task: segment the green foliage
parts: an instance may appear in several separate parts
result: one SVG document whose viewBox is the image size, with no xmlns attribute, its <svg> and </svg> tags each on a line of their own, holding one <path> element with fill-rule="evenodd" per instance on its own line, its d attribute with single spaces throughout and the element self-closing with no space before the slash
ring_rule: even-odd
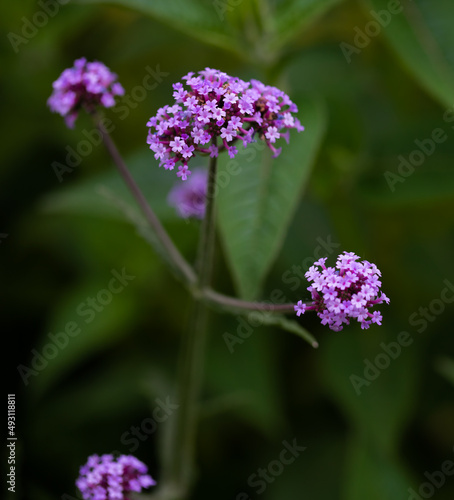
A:
<svg viewBox="0 0 454 500">
<path fill-rule="evenodd" d="M 324 14 L 328 9 L 343 0 L 285 0 L 283 1 L 277 1 L 275 5 L 275 10 L 272 16 L 274 23 L 275 39 L 274 44 L 280 47 L 284 46 L 294 37 L 300 34 L 304 29 L 308 29 L 311 23 Z"/>
<path fill-rule="evenodd" d="M 266 500 L 309 498 L 315 500 L 402 499 L 428 479 L 423 472 L 439 470 L 444 460 L 453 460 L 454 420 L 452 309 L 454 274 L 453 130 L 450 112 L 454 87 L 453 3 L 440 0 L 401 0 L 403 9 L 364 46 L 355 46 L 355 34 L 375 19 L 373 13 L 388 9 L 390 1 L 232 0 L 210 1 L 83 0 L 66 4 L 15 51 L 6 37 L 2 49 L 2 191 L 0 256 L 4 332 L 18 344 L 8 356 L 8 384 L 17 381 L 18 417 L 20 424 L 19 471 L 23 497 L 47 500 L 75 494 L 74 477 L 89 453 L 132 452 L 123 436 L 152 416 L 158 398 L 169 396 L 177 369 L 177 351 L 190 315 L 190 295 L 174 280 L 136 206 L 100 145 L 59 182 L 51 166 L 53 161 L 65 162 L 67 145 L 76 148 L 91 121 L 81 115 L 74 131 L 66 130 L 59 116 L 51 115 L 45 105 L 53 79 L 78 56 L 102 60 L 117 73 L 131 99 L 126 116 L 111 110 L 106 114 L 115 124 L 113 135 L 148 200 L 189 262 L 195 261 L 199 222 L 180 220 L 165 201 L 176 176 L 158 167 L 146 144 L 146 120 L 171 99 L 171 84 L 187 73 L 207 66 L 281 87 L 299 104 L 299 117 L 306 131 L 292 134 L 277 160 L 261 142 L 251 145 L 233 160 L 221 158 L 218 200 L 219 241 L 215 273 L 215 289 L 247 298 L 268 298 L 276 288 L 289 301 L 309 299 L 302 273 L 307 263 L 327 254 L 332 265 L 338 251 L 350 250 L 378 264 L 391 305 L 383 308 L 383 326 L 361 331 L 353 325 L 338 334 L 325 329 L 313 315 L 264 318 L 262 326 L 238 330 L 249 317 L 212 313 L 198 446 L 199 477 L 194 497 L 231 500 L 244 491 L 252 498 L 259 496 L 248 477 L 277 460 L 285 438 L 308 448 L 269 483 L 261 496 Z M 25 386 L 16 369 L 19 364 L 32 367 L 33 349 L 42 353 L 52 334 L 63 331 L 69 322 L 76 322 L 82 330 Z M 77 311 L 81 304 L 107 286 L 113 269 L 124 269 L 136 278 L 88 323 Z M 23 17 L 32 22 L 41 7 L 32 1 L 2 7 L 3 32 L 24 36 Z M 372 380 L 365 377 L 366 361 L 373 362 L 405 330 L 413 341 Z M 139 440 L 135 454 L 150 465 L 152 474 L 161 478 L 156 449 L 167 427 L 165 422 Z M 168 74 L 153 92 L 138 93 L 148 66 L 159 67 Z M 451 500 L 454 491 L 449 477 L 433 498 Z M 222 335 L 227 332 L 240 338 L 231 353 Z M 355 47 L 349 63 L 341 48 L 342 42 Z M 352 374 L 367 381 L 356 393 Z M 314 350 L 300 338 L 321 345 Z M 445 139 L 434 142 L 440 128 Z M 337 243 L 331 250 L 319 242 Z"/>
<path fill-rule="evenodd" d="M 255 143 L 244 150 L 240 145 L 238 157 L 232 160 L 224 157 L 220 161 L 220 178 L 225 178 L 225 188 L 220 187 L 218 208 L 219 226 L 227 259 L 237 286 L 238 293 L 245 299 L 256 298 L 268 271 L 280 248 L 296 205 L 308 180 L 314 158 L 321 141 L 325 125 L 324 107 L 318 102 L 313 100 L 296 103 L 304 116 L 303 122 L 310 124 L 302 134 L 301 138 L 293 134 L 288 145 L 277 159 L 273 159 L 270 151 L 261 143 Z"/>
<path fill-rule="evenodd" d="M 452 97 L 454 89 L 454 35 L 450 21 L 453 11 L 453 6 L 446 2 L 432 2 L 425 0 L 414 0 L 400 3 L 403 8 L 401 13 L 393 16 L 388 25 L 383 31 L 403 63 L 414 75 L 421 85 L 445 106 L 452 106 Z M 378 10 L 386 10 L 389 2 L 385 0 L 369 0 L 367 4 Z"/>
</svg>

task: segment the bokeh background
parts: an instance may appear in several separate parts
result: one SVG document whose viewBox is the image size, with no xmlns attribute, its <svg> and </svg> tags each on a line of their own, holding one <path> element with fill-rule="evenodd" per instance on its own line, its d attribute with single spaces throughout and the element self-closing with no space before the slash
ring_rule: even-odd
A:
<svg viewBox="0 0 454 500">
<path fill-rule="evenodd" d="M 321 249 L 333 265 L 337 250 L 350 250 L 377 264 L 383 275 L 383 289 L 392 302 L 382 307 L 383 325 L 363 332 L 355 325 L 334 334 L 312 317 L 298 319 L 320 342 L 317 350 L 293 334 L 268 326 L 259 326 L 230 353 L 224 333 L 238 334 L 239 318 L 215 313 L 211 315 L 198 445 L 198 478 L 193 497 L 233 500 L 242 492 L 254 499 L 400 500 L 410 498 L 410 487 L 422 498 L 453 499 L 454 476 L 447 474 L 428 476 L 454 458 L 454 338 L 453 334 L 454 244 L 453 108 L 454 104 L 454 5 L 446 0 L 381 1 L 325 0 L 271 0 L 63 2 L 3 2 L 2 7 L 2 139 L 0 252 L 2 317 L 8 393 L 16 392 L 18 445 L 17 498 L 45 500 L 77 497 L 74 481 L 88 454 L 114 451 L 135 453 L 160 481 L 159 444 L 167 423 L 150 424 L 154 409 L 171 394 L 180 340 L 185 333 L 191 298 L 112 199 L 112 193 L 123 193 L 120 180 L 102 146 L 97 144 L 59 179 L 51 164 L 67 162 L 68 148 L 78 148 L 94 128 L 87 116 L 79 116 L 75 130 L 67 130 L 60 116 L 51 114 L 46 105 L 53 81 L 80 56 L 100 60 L 117 73 L 130 99 L 105 114 L 113 122 L 113 136 L 165 226 L 190 261 L 195 256 L 199 222 L 180 220 L 166 202 L 167 192 L 178 178 L 158 168 L 145 143 L 147 119 L 173 98 L 171 85 L 188 72 L 213 67 L 245 79 L 255 78 L 280 87 L 301 103 L 299 116 L 307 131 L 290 136 L 294 148 L 316 127 L 309 155 L 301 152 L 301 169 L 296 197 L 289 202 L 279 235 L 269 235 L 275 245 L 258 297 L 267 299 L 276 288 L 290 301 L 307 298 L 306 285 L 291 269 L 318 257 L 320 242 L 334 242 Z M 135 278 L 86 325 L 78 307 L 108 285 L 112 270 L 123 270 Z M 227 229 L 218 240 L 215 288 L 229 294 L 241 291 L 241 278 L 231 279 L 232 255 Z M 285 440 L 307 448 L 259 493 L 250 476 L 279 458 Z M 32 367 L 33 358 L 50 344 L 49 334 L 63 331 L 70 321 L 82 326 L 81 333 L 33 372 L 20 376 L 17 366 Z M 411 340 L 393 360 L 383 349 L 405 331 Z M 131 440 L 132 427 L 140 427 L 148 421 L 143 439 Z M 156 87 L 144 90 L 145 75 L 158 74 Z M 355 389 L 352 376 L 363 378 L 364 385 Z M 418 165 L 402 168 L 400 156 Z M 238 212 L 223 212 L 224 222 Z"/>
</svg>

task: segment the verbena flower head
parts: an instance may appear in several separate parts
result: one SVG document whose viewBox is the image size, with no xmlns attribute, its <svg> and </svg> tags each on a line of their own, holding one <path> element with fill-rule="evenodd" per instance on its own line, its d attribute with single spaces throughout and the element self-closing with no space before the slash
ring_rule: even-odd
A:
<svg viewBox="0 0 454 500">
<path fill-rule="evenodd" d="M 379 311 L 372 311 L 373 307 L 384 302 L 389 303 L 388 297 L 380 291 L 381 282 L 379 278 L 381 274 L 376 265 L 366 261 L 358 262 L 359 257 L 351 252 L 344 252 L 338 257 L 335 268 L 325 266 L 326 258 L 319 259 L 304 275 L 313 284 L 307 288 L 311 293 L 313 302 L 309 306 L 300 300 L 294 307 L 297 317 L 309 310 L 315 310 L 324 325 L 327 324 L 331 330 L 338 331 L 342 330 L 344 323 L 349 325 L 350 319 L 356 319 L 363 329 L 367 329 L 373 323 L 381 324 L 382 316 Z"/>
<path fill-rule="evenodd" d="M 291 114 L 298 111 L 297 107 L 283 91 L 254 80 L 247 82 L 215 69 L 206 68 L 197 75 L 191 72 L 183 78 L 185 85 L 180 82 L 173 84 L 175 104 L 171 106 L 167 105 L 159 109 L 156 115 L 147 122 L 149 129 L 147 142 L 162 166 L 172 171 L 178 165 L 177 176 L 185 180 L 190 173 L 187 162 L 198 152 L 208 154 L 212 157 L 217 157 L 220 151 L 226 150 L 232 159 L 237 153 L 236 142 L 241 140 L 245 146 L 258 138 L 264 140 L 275 156 L 279 155 L 280 149 L 276 149 L 274 143 L 282 136 L 288 141 L 289 129 L 305 130 L 300 121 Z"/>
<path fill-rule="evenodd" d="M 108 108 L 114 106 L 115 102 L 115 96 L 124 95 L 124 90 L 120 83 L 116 82 L 117 75 L 113 73 L 101 62 L 88 62 L 84 57 L 76 60 L 72 68 L 65 69 L 58 79 L 53 84 L 53 92 L 48 100 L 48 104 L 51 110 L 58 113 L 64 117 L 68 127 L 72 128 L 78 115 L 78 111 L 83 107 L 89 111 L 93 111 L 96 107 L 101 106 Z"/>
<path fill-rule="evenodd" d="M 147 473 L 147 466 L 133 456 L 127 455 L 122 455 L 116 458 L 110 454 L 106 454 L 101 456 L 95 455 L 90 456 L 86 464 L 80 468 L 80 475 L 75 484 L 81 492 L 84 500 L 130 500 L 130 492 L 136 492 L 140 493 L 142 489 L 156 484 L 154 480 Z"/>
<path fill-rule="evenodd" d="M 175 185 L 169 193 L 168 200 L 169 204 L 175 207 L 179 215 L 184 218 L 194 217 L 199 219 L 203 219 L 205 212 L 205 207 L 208 175 L 206 170 L 200 169 L 195 169 L 191 175 L 187 182 Z"/>
</svg>

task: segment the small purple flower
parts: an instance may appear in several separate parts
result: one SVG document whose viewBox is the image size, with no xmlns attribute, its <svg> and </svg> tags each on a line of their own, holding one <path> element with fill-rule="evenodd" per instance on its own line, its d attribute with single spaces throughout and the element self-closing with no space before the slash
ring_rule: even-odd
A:
<svg viewBox="0 0 454 500">
<path fill-rule="evenodd" d="M 309 310 L 315 310 L 324 325 L 327 324 L 331 330 L 338 331 L 343 329 L 342 323 L 349 324 L 351 318 L 356 319 L 363 329 L 367 329 L 373 322 L 381 326 L 382 316 L 379 311 L 370 311 L 374 306 L 384 302 L 389 303 L 388 297 L 380 291 L 381 282 L 378 278 L 382 275 L 375 265 L 367 261 L 357 262 L 359 257 L 351 252 L 343 252 L 337 259 L 336 268 L 325 266 L 326 258 L 319 259 L 306 273 L 306 278 L 313 284 L 307 288 L 311 293 L 313 302 L 307 306 L 300 300 L 294 307 L 297 317 Z"/>
<path fill-rule="evenodd" d="M 306 308 L 306 304 L 304 304 L 300 299 L 297 304 L 297 305 L 294 306 L 294 309 L 297 315 L 298 316 L 299 316 L 305 312 Z"/>
<path fill-rule="evenodd" d="M 281 148 L 276 148 L 273 144 L 282 136 L 288 141 L 288 130 L 294 128 L 299 132 L 305 129 L 292 114 L 298 112 L 297 107 L 283 91 L 254 80 L 247 82 L 214 69 L 206 68 L 196 76 L 192 71 L 182 78 L 190 89 L 185 89 L 181 82 L 173 84 L 173 96 L 177 104 L 160 108 L 155 116 L 146 123 L 149 128 L 147 142 L 162 166 L 170 170 L 179 163 L 177 175 L 185 181 L 190 172 L 187 166 L 189 159 L 197 152 L 217 157 L 219 152 L 226 150 L 232 159 L 238 152 L 234 145 L 236 141 L 241 140 L 245 146 L 253 141 L 255 136 L 265 141 L 275 157 L 280 154 Z"/>
<path fill-rule="evenodd" d="M 53 92 L 47 102 L 51 110 L 58 113 L 63 116 L 68 127 L 73 128 L 78 112 L 82 107 L 89 111 L 93 111 L 97 106 L 110 107 L 115 106 L 115 96 L 124 95 L 124 90 L 120 83 L 116 82 L 117 75 L 113 73 L 101 62 L 88 62 L 84 57 L 76 60 L 73 67 L 65 69 L 60 76 L 53 84 Z"/>
<path fill-rule="evenodd" d="M 76 485 L 81 492 L 84 500 L 130 500 L 130 492 L 141 492 L 142 488 L 147 488 L 156 484 L 150 475 L 147 474 L 147 466 L 133 456 L 129 455 L 121 455 L 116 458 L 110 454 L 106 454 L 101 456 L 93 455 L 89 457 L 86 464 L 80 468 L 80 473 L 79 477 L 76 481 Z"/>
<path fill-rule="evenodd" d="M 200 169 L 195 169 L 187 181 L 183 184 L 179 183 L 169 192 L 168 199 L 169 204 L 175 207 L 179 215 L 183 218 L 196 217 L 194 218 L 203 219 L 205 212 L 205 204 L 207 185 L 207 174 L 206 170 Z"/>
</svg>

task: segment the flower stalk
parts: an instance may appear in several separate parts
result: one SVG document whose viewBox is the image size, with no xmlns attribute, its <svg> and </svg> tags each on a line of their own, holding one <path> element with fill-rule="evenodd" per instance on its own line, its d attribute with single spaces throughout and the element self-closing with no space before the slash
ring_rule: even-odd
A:
<svg viewBox="0 0 454 500">
<path fill-rule="evenodd" d="M 186 497 L 194 478 L 195 442 L 197 433 L 198 413 L 198 403 L 204 368 L 204 356 L 207 334 L 207 320 L 208 312 L 206 304 L 195 296 L 193 304 L 193 310 L 187 335 L 183 336 L 180 363 L 180 370 L 177 389 L 179 408 L 175 414 L 164 463 L 163 491 L 171 493 L 163 498 L 173 500 L 172 494 L 181 499 Z M 205 214 L 202 224 L 196 266 L 198 275 L 197 284 L 198 291 L 209 286 L 212 277 L 215 236 L 215 195 L 217 164 L 217 158 L 211 158 L 209 169 Z"/>
<path fill-rule="evenodd" d="M 105 147 L 112 158 L 121 176 L 128 187 L 143 213 L 147 221 L 164 249 L 167 253 L 170 259 L 180 271 L 187 285 L 191 286 L 196 284 L 197 278 L 193 269 L 183 257 L 171 239 L 152 209 L 148 203 L 143 193 L 132 176 L 110 135 L 104 126 L 99 115 L 96 112 L 93 116 L 97 128 L 101 134 Z"/>
</svg>

